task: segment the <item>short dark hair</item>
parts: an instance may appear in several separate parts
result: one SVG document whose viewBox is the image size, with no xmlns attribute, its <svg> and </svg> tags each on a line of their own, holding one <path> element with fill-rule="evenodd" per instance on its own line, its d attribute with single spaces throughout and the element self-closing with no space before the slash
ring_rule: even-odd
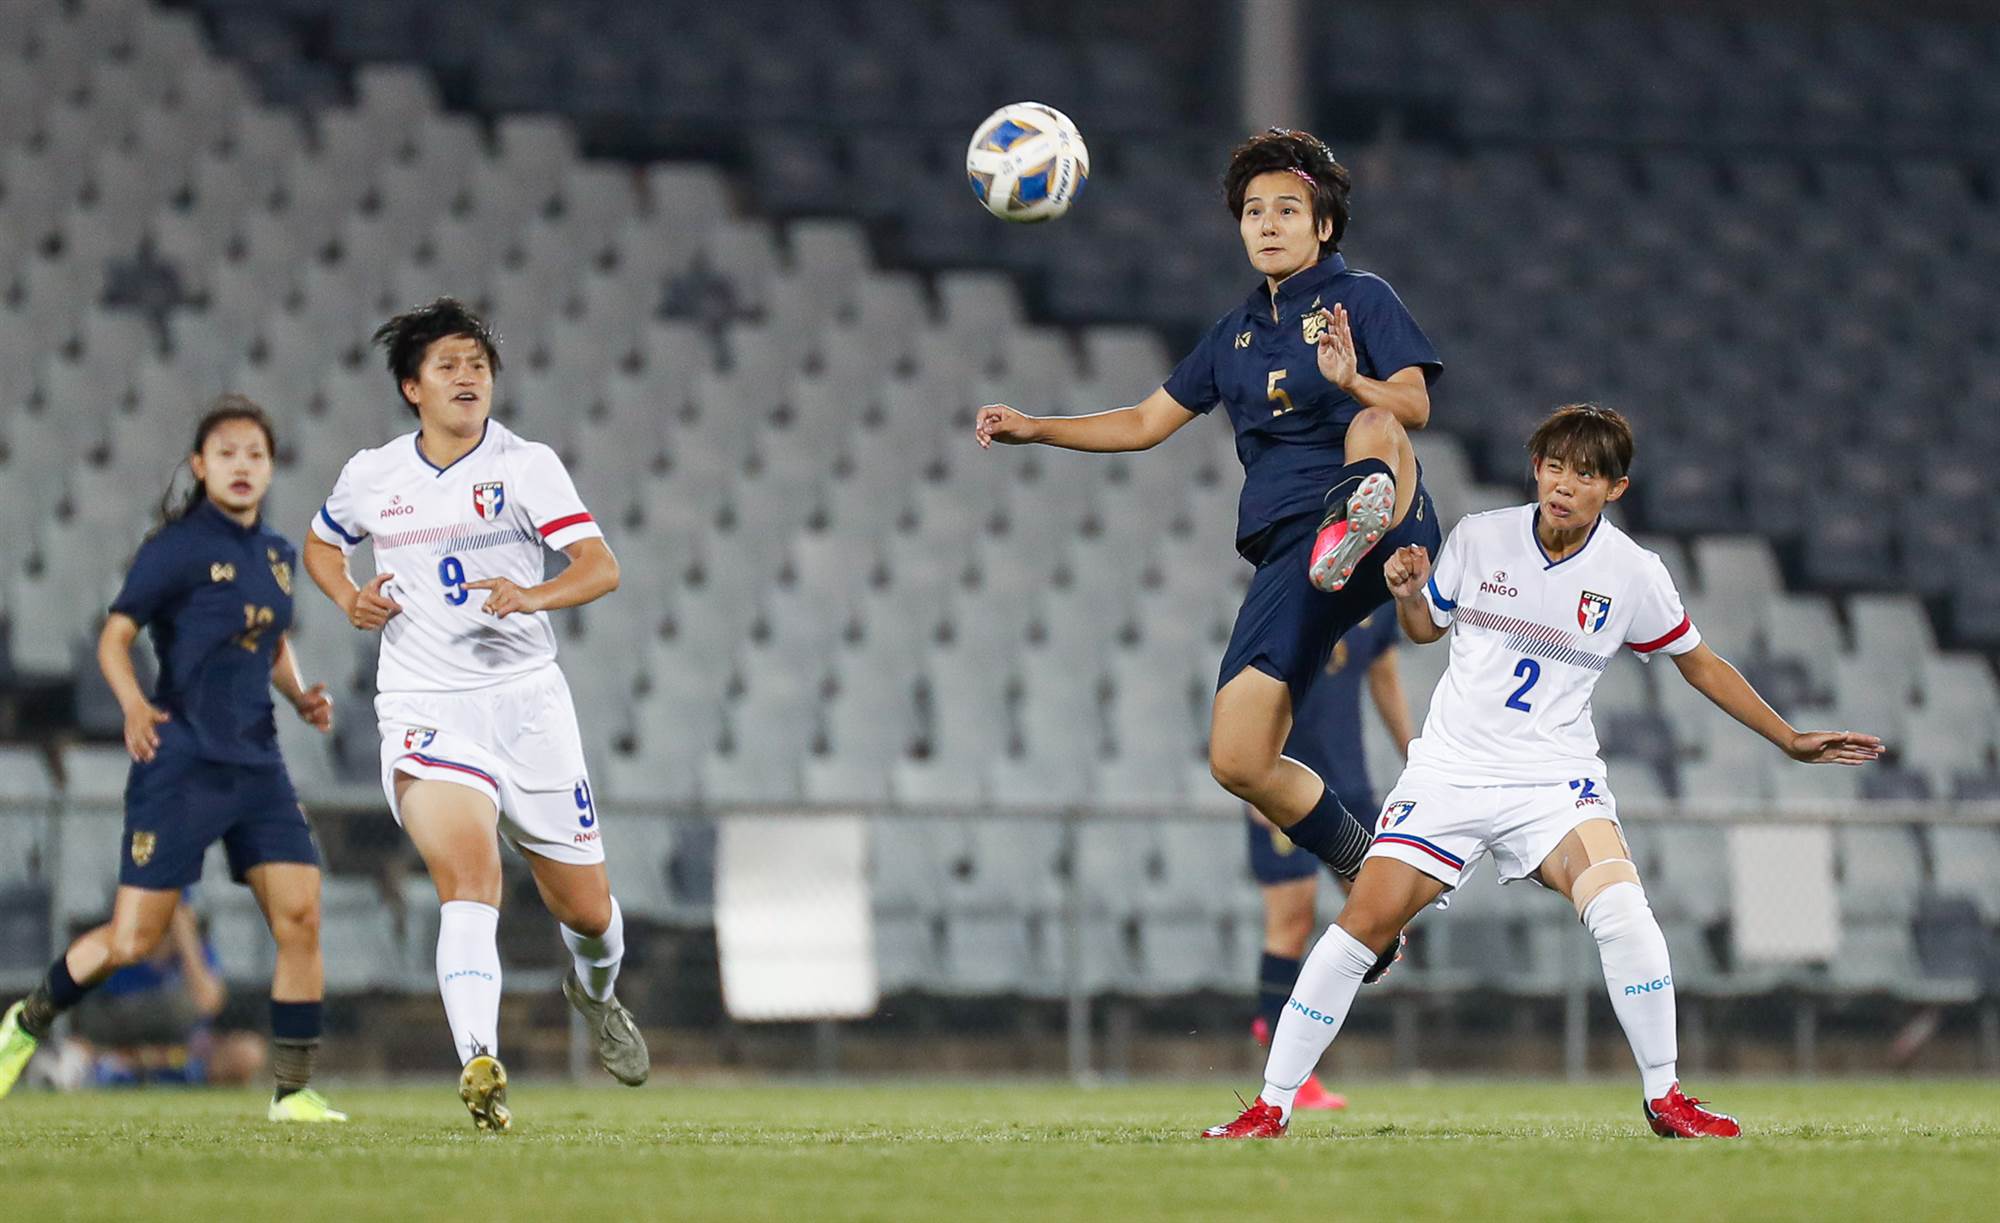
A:
<svg viewBox="0 0 2000 1223">
<path fill-rule="evenodd" d="M 1529 439 L 1528 449 L 1534 462 L 1552 458 L 1584 468 L 1614 482 L 1628 475 L 1634 454 L 1634 436 L 1629 422 L 1617 411 L 1587 402 L 1561 406 L 1539 425 Z"/>
<path fill-rule="evenodd" d="M 1224 179 L 1225 196 L 1231 215 L 1240 220 L 1249 183 L 1260 174 L 1287 171 L 1301 174 L 1312 188 L 1313 218 L 1316 230 L 1320 224 L 1331 221 L 1330 237 L 1319 245 L 1321 258 L 1338 251 L 1348 223 L 1351 177 L 1324 142 L 1307 132 L 1274 127 L 1252 137 L 1232 151 Z"/>
<path fill-rule="evenodd" d="M 388 368 L 395 380 L 400 395 L 403 383 L 418 377 L 425 355 L 432 344 L 446 338 L 463 337 L 476 340 L 484 350 L 493 372 L 497 375 L 501 368 L 498 338 L 482 318 L 455 297 L 444 296 L 393 317 L 378 327 L 371 337 L 371 342 L 386 348 Z M 407 404 L 414 413 L 417 409 L 414 404 Z"/>
</svg>

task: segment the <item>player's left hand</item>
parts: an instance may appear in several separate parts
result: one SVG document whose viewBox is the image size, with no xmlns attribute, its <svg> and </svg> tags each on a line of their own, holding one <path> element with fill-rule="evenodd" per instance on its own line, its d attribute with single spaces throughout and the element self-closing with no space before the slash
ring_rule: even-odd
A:
<svg viewBox="0 0 2000 1223">
<path fill-rule="evenodd" d="M 1884 745 L 1880 737 L 1852 731 L 1804 732 L 1796 734 L 1787 749 L 1787 754 L 1796 761 L 1810 764 L 1821 763 L 1859 765 L 1874 761 L 1881 755 Z"/>
<path fill-rule="evenodd" d="M 525 589 L 504 578 L 491 578 L 465 583 L 468 590 L 482 590 L 491 592 L 481 609 L 499 619 L 514 613 L 530 613 L 542 610 L 540 599 L 532 589 Z"/>
<path fill-rule="evenodd" d="M 1319 371 L 1328 382 L 1345 390 L 1351 387 L 1358 373 L 1356 353 L 1348 315 L 1343 305 L 1338 304 L 1330 310 L 1321 310 L 1327 324 L 1321 334 L 1317 347 L 1317 363 Z"/>
<path fill-rule="evenodd" d="M 321 682 L 313 685 L 302 693 L 295 706 L 301 719 L 323 733 L 331 732 L 334 702 L 326 683 Z"/>
</svg>

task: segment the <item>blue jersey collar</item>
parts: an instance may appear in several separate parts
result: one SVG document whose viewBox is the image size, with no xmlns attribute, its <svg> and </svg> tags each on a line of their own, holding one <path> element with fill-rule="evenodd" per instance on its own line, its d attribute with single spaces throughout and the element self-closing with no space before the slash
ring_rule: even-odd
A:
<svg viewBox="0 0 2000 1223">
<path fill-rule="evenodd" d="M 422 449 L 421 442 L 422 431 L 421 427 L 413 436 L 413 447 L 420 460 L 436 474 L 442 474 L 466 459 L 482 447 L 490 431 L 491 420 L 490 416 L 482 425 L 482 431 L 479 441 L 469 450 L 451 463 L 441 467 L 431 461 Z"/>
<path fill-rule="evenodd" d="M 1528 525 L 1529 534 L 1538 554 L 1543 559 L 1545 571 L 1578 559 L 1588 551 L 1606 521 L 1602 511 L 1592 526 L 1581 547 L 1559 560 L 1551 558 L 1539 537 L 1539 503 L 1532 507 Z"/>
<path fill-rule="evenodd" d="M 234 520 L 205 494 L 187 518 L 199 521 L 204 525 L 223 529 L 241 537 L 247 537 L 257 534 L 261 529 L 261 514 L 247 527 Z"/>
<path fill-rule="evenodd" d="M 1304 299 L 1323 292 L 1327 283 L 1347 270 L 1344 257 L 1337 252 L 1327 256 L 1314 265 L 1292 276 L 1280 284 L 1277 295 L 1277 308 L 1280 314 L 1287 312 Z M 1261 285 L 1253 292 L 1251 300 L 1254 309 L 1268 315 L 1272 305 L 1269 285 Z"/>
</svg>

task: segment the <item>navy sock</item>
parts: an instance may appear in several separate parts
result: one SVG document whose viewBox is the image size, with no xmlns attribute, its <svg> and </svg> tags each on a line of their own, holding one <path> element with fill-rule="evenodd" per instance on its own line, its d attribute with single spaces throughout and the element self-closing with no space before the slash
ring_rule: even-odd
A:
<svg viewBox="0 0 2000 1223">
<path fill-rule="evenodd" d="M 323 1006 L 322 1001 L 284 1002 L 274 999 L 270 1003 L 272 1035 L 272 1063 L 275 1080 L 275 1096 L 280 1099 L 304 1089 L 310 1081 L 322 1028 Z"/>
<path fill-rule="evenodd" d="M 1323 509 L 1330 513 L 1337 509 L 1344 514 L 1347 501 L 1361 481 L 1369 475 L 1378 473 L 1386 475 L 1393 481 L 1395 477 L 1394 469 L 1381 459 L 1369 457 L 1346 464 L 1340 469 L 1323 501 Z"/>
<path fill-rule="evenodd" d="M 1328 787 L 1311 811 L 1297 822 L 1282 829 L 1295 845 L 1312 853 L 1342 877 L 1353 879 L 1373 838 L 1368 825 L 1344 807 L 1335 793 Z"/>
<path fill-rule="evenodd" d="M 66 952 L 53 962 L 43 982 L 25 999 L 19 1021 L 23 1029 L 38 1040 L 45 1039 L 57 1017 L 77 1004 L 89 992 L 90 986 L 82 986 L 75 982 L 66 965 Z"/>
<path fill-rule="evenodd" d="M 311 1043 L 320 1040 L 323 1018 L 323 1001 L 285 1002 L 273 999 L 270 1004 L 271 1031 L 274 1041 L 297 1043 Z"/>
<path fill-rule="evenodd" d="M 1288 1001 L 1301 969 L 1302 959 L 1276 955 L 1266 951 L 1260 958 L 1258 986 L 1259 991 L 1258 1012 L 1269 1032 L 1274 1033 L 1285 1005 Z"/>
</svg>

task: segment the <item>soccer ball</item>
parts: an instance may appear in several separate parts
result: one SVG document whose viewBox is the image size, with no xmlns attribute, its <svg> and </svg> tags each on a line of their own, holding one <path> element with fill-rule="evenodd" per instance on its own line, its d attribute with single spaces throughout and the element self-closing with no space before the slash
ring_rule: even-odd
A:
<svg viewBox="0 0 2000 1223">
<path fill-rule="evenodd" d="M 1005 221 L 1020 223 L 1040 223 L 1062 216 L 1081 193 L 1089 175 L 1089 153 L 1076 126 L 1066 115 L 1042 103 L 1022 102 L 1001 107 L 979 125 L 967 151 L 966 170 L 972 190 L 989 212 Z"/>
</svg>

